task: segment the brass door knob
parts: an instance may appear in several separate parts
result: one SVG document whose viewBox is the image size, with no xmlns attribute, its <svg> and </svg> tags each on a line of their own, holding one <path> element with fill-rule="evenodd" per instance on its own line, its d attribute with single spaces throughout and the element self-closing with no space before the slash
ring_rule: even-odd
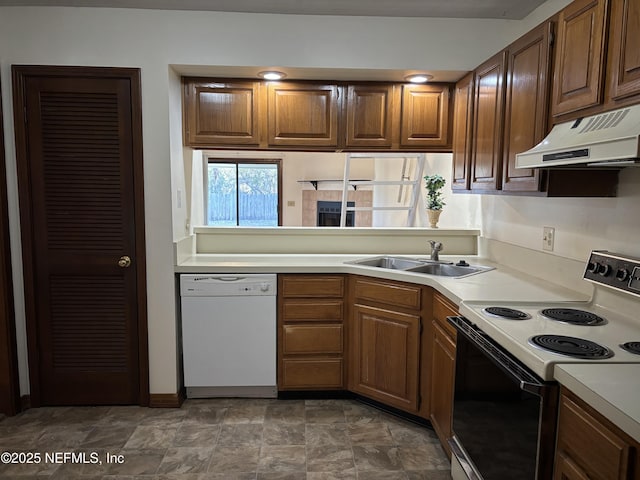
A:
<svg viewBox="0 0 640 480">
<path fill-rule="evenodd" d="M 122 268 L 126 268 L 130 266 L 131 264 L 131 259 L 130 257 L 125 255 L 125 256 L 120 257 L 120 258 L 118 261 L 118 266 Z"/>
</svg>

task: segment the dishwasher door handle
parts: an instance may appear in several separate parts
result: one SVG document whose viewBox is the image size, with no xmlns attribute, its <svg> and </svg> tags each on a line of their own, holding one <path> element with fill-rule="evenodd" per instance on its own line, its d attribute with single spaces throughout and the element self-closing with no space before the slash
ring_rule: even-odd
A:
<svg viewBox="0 0 640 480">
<path fill-rule="evenodd" d="M 228 276 L 229 277 L 213 277 L 216 279 L 225 282 L 231 282 L 238 281 L 246 279 L 246 277 Z"/>
</svg>

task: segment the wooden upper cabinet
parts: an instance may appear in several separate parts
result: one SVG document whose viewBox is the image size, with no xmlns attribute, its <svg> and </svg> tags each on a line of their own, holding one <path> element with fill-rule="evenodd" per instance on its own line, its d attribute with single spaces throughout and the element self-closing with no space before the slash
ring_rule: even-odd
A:
<svg viewBox="0 0 640 480">
<path fill-rule="evenodd" d="M 576 0 L 560 12 L 555 63 L 552 112 L 554 117 L 573 112 L 602 103 L 604 87 L 608 0 Z M 637 50 L 636 45 L 629 48 Z M 637 59 L 638 53 L 633 51 Z"/>
<path fill-rule="evenodd" d="M 504 91 L 505 61 L 506 51 L 502 51 L 478 67 L 475 72 L 475 84 L 474 101 L 470 187 L 473 190 L 495 191 L 500 188 L 501 175 L 504 108 Z"/>
<path fill-rule="evenodd" d="M 458 82 L 455 87 L 455 95 L 452 148 L 453 152 L 453 164 L 452 189 L 457 190 L 464 190 L 469 189 L 469 171 L 471 151 L 471 139 L 473 103 L 473 82 L 474 78 L 473 73 L 469 73 Z"/>
<path fill-rule="evenodd" d="M 347 89 L 346 128 L 346 147 L 392 147 L 392 120 L 393 85 L 349 85 Z"/>
<path fill-rule="evenodd" d="M 308 83 L 274 83 L 268 85 L 267 94 L 267 119 L 268 141 L 269 146 L 310 147 L 338 147 L 339 87 L 336 85 L 324 85 Z"/>
<path fill-rule="evenodd" d="M 546 22 L 525 35 L 508 47 L 508 61 L 506 81 L 505 119 L 504 132 L 502 190 L 509 191 L 539 191 L 540 185 L 541 169 L 515 169 L 516 154 L 529 150 L 543 140 L 547 132 L 548 119 L 549 81 L 551 62 L 550 41 L 553 26 L 552 22 Z"/>
<path fill-rule="evenodd" d="M 610 40 L 610 76 L 609 80 L 611 85 L 610 95 L 613 100 L 619 100 L 633 95 L 640 94 L 640 3 L 636 0 L 620 0 L 612 2 Z"/>
<path fill-rule="evenodd" d="M 450 145 L 450 120 L 449 116 L 450 94 L 450 85 L 446 84 L 440 85 L 402 85 L 400 147 L 423 148 L 440 147 L 445 148 Z"/>
<path fill-rule="evenodd" d="M 230 145 L 252 145 L 256 146 L 260 143 L 258 123 L 258 92 L 259 82 L 216 81 L 212 82 L 205 79 L 186 79 L 184 85 L 184 96 L 185 144 L 189 146 Z"/>
</svg>

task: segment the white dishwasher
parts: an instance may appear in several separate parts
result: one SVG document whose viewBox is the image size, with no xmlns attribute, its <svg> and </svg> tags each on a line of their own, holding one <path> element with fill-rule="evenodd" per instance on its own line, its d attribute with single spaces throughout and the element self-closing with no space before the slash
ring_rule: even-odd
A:
<svg viewBox="0 0 640 480">
<path fill-rule="evenodd" d="M 184 373 L 185 386 L 188 398 L 227 397 L 254 397 L 273 398 L 277 396 L 276 366 L 276 310 L 277 276 L 266 274 L 241 274 L 199 275 L 190 274 L 180 276 Z"/>
</svg>

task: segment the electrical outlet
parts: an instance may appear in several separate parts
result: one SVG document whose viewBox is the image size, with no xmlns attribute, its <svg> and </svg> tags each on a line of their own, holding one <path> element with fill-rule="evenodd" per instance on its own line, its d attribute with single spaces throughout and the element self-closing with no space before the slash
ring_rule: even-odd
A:
<svg viewBox="0 0 640 480">
<path fill-rule="evenodd" d="M 543 250 L 549 251 L 553 251 L 554 249 L 555 232 L 555 228 L 551 227 L 543 227 Z"/>
</svg>

